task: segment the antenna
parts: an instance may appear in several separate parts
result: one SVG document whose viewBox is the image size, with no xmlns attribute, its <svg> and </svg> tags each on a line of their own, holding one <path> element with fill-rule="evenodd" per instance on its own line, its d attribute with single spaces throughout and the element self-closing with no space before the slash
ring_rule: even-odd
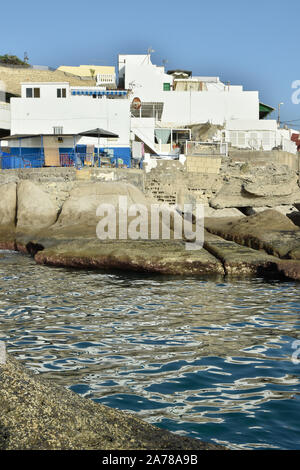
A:
<svg viewBox="0 0 300 470">
<path fill-rule="evenodd" d="M 154 48 L 153 50 L 151 46 L 150 46 L 147 51 L 148 59 L 148 63 L 150 63 L 150 59 L 151 53 L 154 53 L 155 52 Z"/>
</svg>

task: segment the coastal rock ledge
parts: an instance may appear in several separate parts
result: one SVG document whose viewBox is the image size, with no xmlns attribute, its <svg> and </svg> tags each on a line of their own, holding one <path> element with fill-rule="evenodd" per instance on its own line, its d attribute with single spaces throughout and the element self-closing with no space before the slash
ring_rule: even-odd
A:
<svg viewBox="0 0 300 470">
<path fill-rule="evenodd" d="M 151 236 L 152 214 L 152 199 L 147 199 L 146 195 L 136 186 L 125 182 L 94 182 L 76 181 L 62 197 L 56 186 L 54 190 L 35 182 L 25 180 L 18 183 L 0 184 L 0 225 L 0 248 L 16 250 L 32 256 L 38 264 L 71 268 L 106 270 L 118 270 L 172 275 L 221 277 L 228 276 L 254 276 L 295 280 L 300 281 L 300 212 L 295 206 L 289 206 L 289 210 L 284 206 L 277 210 L 264 207 L 263 212 L 254 207 L 243 207 L 244 213 L 237 209 L 205 209 L 204 232 L 198 233 L 203 239 L 203 249 L 187 250 L 185 234 L 176 235 L 175 222 L 179 217 L 182 228 L 183 223 L 182 214 L 179 210 L 169 206 L 164 207 L 165 217 L 159 216 L 155 226 L 159 230 L 155 237 Z M 99 239 L 96 232 L 100 219 L 97 210 L 100 204 L 109 204 L 115 214 L 119 214 L 119 200 L 121 196 L 126 199 L 129 208 L 132 204 L 146 209 L 145 230 L 142 238 L 126 236 L 133 221 L 133 226 L 139 225 L 131 212 L 124 221 L 117 216 L 114 224 L 115 240 Z M 197 227 L 197 220 L 194 216 L 193 233 Z M 168 229 L 167 236 L 162 233 Z M 124 234 L 118 239 L 117 234 Z"/>
<path fill-rule="evenodd" d="M 210 443 L 205 443 L 199 440 L 176 435 L 146 423 L 130 414 L 113 409 L 84 398 L 29 371 L 13 358 L 8 357 L 5 363 L 0 361 L 0 450 L 140 450 L 225 450 L 221 446 Z"/>
</svg>

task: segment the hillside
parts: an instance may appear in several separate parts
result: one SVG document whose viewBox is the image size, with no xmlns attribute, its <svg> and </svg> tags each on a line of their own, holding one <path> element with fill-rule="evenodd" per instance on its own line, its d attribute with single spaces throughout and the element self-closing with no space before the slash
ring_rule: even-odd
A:
<svg viewBox="0 0 300 470">
<path fill-rule="evenodd" d="M 39 70 L 30 68 L 23 68 L 11 67 L 0 65 L 0 80 L 6 85 L 6 92 L 16 95 L 21 95 L 21 88 L 20 84 L 23 82 L 69 82 L 71 86 L 95 86 L 95 81 L 91 79 L 90 80 L 86 80 L 72 74 L 60 71 Z"/>
</svg>

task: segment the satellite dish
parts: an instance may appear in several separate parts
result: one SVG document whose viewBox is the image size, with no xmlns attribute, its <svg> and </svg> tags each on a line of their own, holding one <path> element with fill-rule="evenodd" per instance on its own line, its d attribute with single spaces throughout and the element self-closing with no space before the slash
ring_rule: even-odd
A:
<svg viewBox="0 0 300 470">
<path fill-rule="evenodd" d="M 137 110 L 140 109 L 141 105 L 141 100 L 139 99 L 141 98 L 135 97 L 132 102 L 132 107 Z"/>
</svg>

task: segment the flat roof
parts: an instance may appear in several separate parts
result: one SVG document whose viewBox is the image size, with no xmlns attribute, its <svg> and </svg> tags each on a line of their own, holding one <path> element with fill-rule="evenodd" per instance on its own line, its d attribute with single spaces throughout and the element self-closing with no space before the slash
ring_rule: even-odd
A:
<svg viewBox="0 0 300 470">
<path fill-rule="evenodd" d="M 6 137 L 4 137 L 0 140 L 13 140 L 29 138 L 40 137 L 45 136 L 64 137 L 71 137 L 79 134 L 55 134 L 51 133 L 53 134 L 18 134 L 10 135 Z"/>
<path fill-rule="evenodd" d="M 53 82 L 55 81 L 51 82 L 38 81 L 32 82 L 27 81 L 25 82 L 20 82 L 21 85 L 38 85 L 36 84 L 43 85 L 54 85 L 52 86 L 59 85 L 65 85 L 69 86 L 69 82 L 59 82 L 61 81 Z"/>
</svg>

